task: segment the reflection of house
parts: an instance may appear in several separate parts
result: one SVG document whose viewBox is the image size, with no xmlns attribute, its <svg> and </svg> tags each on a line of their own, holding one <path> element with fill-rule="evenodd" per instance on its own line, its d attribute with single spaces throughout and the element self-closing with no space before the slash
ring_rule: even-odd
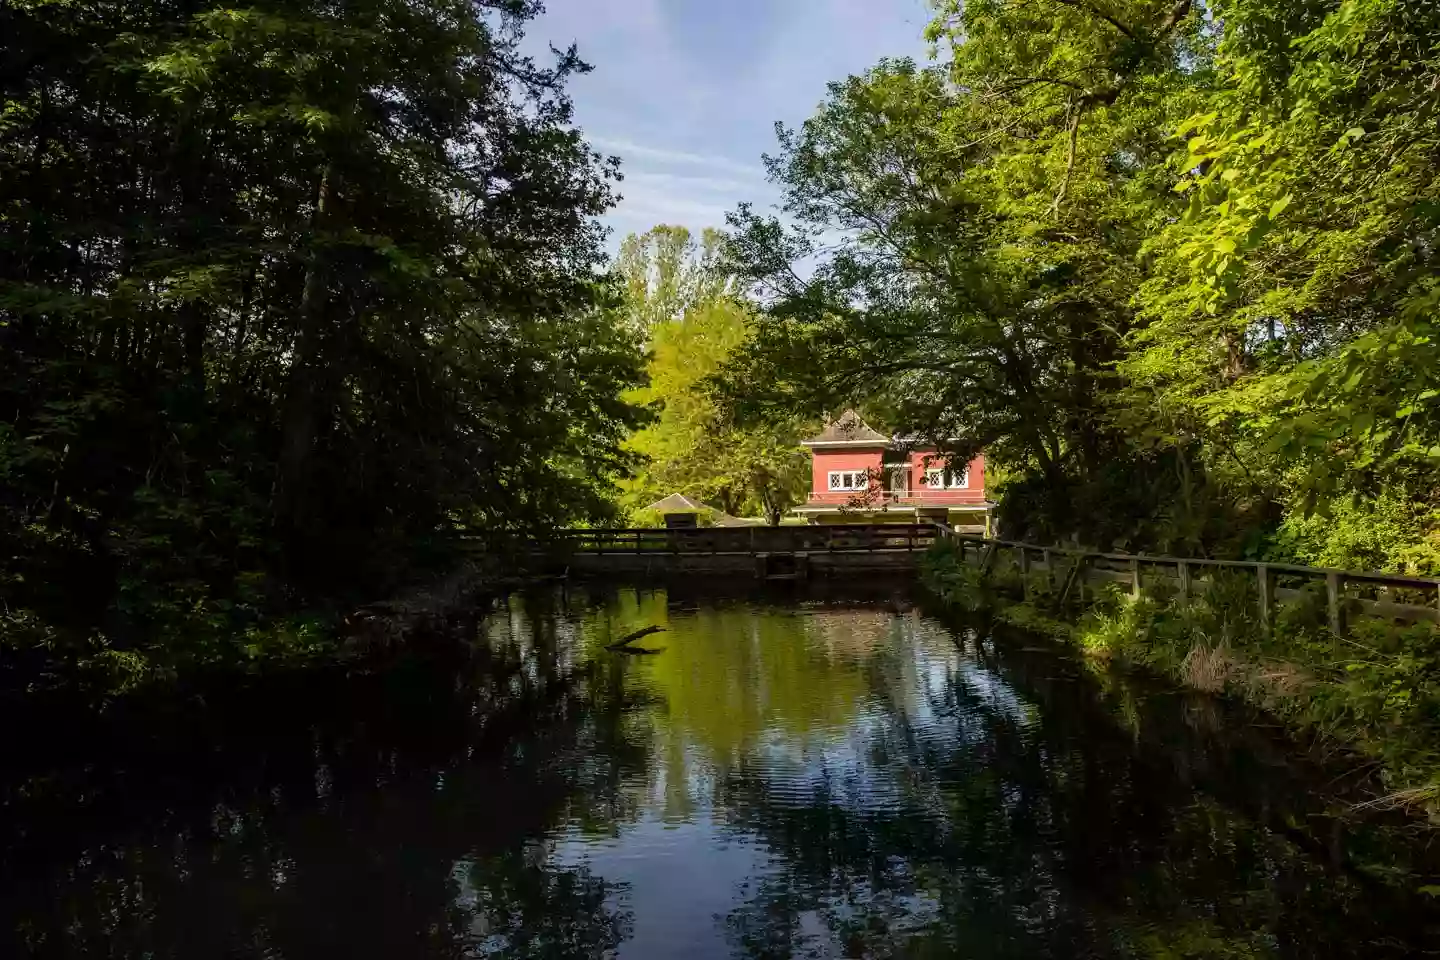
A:
<svg viewBox="0 0 1440 960">
<path fill-rule="evenodd" d="M 853 410 L 827 425 L 820 435 L 803 442 L 813 453 L 812 490 L 806 503 L 793 511 L 816 523 L 938 521 L 960 526 L 987 526 L 990 506 L 984 495 L 984 456 L 977 456 L 966 465 L 950 465 L 936 453 L 935 446 L 915 446 L 897 438 L 887 437 L 868 427 Z"/>
</svg>

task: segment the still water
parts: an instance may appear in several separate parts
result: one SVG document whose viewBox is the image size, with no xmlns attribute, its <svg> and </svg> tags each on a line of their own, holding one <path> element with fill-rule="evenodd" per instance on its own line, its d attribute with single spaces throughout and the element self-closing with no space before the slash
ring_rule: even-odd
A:
<svg viewBox="0 0 1440 960">
<path fill-rule="evenodd" d="M 1424 880 L 1396 872 L 1417 849 L 1400 826 L 1335 820 L 1322 797 L 1332 785 L 1262 727 L 1216 702 L 1138 688 L 1049 646 L 940 620 L 883 588 L 872 603 L 804 596 L 723 598 L 704 592 L 620 589 L 515 596 L 453 628 L 466 642 L 375 677 L 310 682 L 303 690 L 267 690 L 228 706 L 225 725 L 92 740 L 90 753 L 14 775 L 6 786 L 1 955 L 185 958 L 738 957 L 1101 957 L 1415 956 L 1438 948 Z M 647 625 L 665 629 L 638 642 L 650 654 L 616 654 L 606 644 Z"/>
</svg>

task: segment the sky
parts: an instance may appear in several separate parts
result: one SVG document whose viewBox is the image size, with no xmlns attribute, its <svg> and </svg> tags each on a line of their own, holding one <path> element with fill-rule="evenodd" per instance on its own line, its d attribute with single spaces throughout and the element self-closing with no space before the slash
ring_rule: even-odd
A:
<svg viewBox="0 0 1440 960">
<path fill-rule="evenodd" d="M 778 197 L 765 180 L 761 154 L 775 151 L 774 122 L 797 125 L 814 112 L 829 82 L 866 70 L 884 56 L 926 57 L 922 33 L 929 18 L 926 0 L 546 0 L 546 13 L 528 27 L 527 48 L 578 43 L 581 56 L 596 69 L 571 83 L 577 123 L 598 152 L 622 157 L 625 180 L 619 187 L 624 199 L 607 219 L 612 249 L 625 234 L 644 231 L 659 223 L 680 224 L 697 231 L 707 226 L 724 227 L 724 214 L 745 200 L 764 208 Z"/>
</svg>

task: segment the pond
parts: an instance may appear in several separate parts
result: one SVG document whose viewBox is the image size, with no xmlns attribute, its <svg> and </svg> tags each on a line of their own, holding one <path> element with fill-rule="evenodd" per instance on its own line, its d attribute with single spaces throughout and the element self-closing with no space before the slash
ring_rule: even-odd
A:
<svg viewBox="0 0 1440 960">
<path fill-rule="evenodd" d="M 1436 947 L 1433 902 L 1404 870 L 1417 847 L 1401 825 L 1332 817 L 1333 776 L 1309 767 L 1257 719 L 1216 701 L 1145 688 L 1038 640 L 1003 636 L 927 614 L 901 590 L 873 584 L 869 601 L 807 593 L 732 597 L 694 586 L 682 589 L 593 588 L 516 595 L 452 628 L 448 641 L 380 676 L 321 679 L 237 695 L 204 724 L 149 719 L 146 736 L 88 730 L 86 749 L 17 764 L 6 784 L 1 955 L 186 958 L 677 957 L 1102 957 L 1412 956 Z M 606 646 L 649 625 L 664 628 L 634 644 L 654 652 L 625 655 Z"/>
</svg>

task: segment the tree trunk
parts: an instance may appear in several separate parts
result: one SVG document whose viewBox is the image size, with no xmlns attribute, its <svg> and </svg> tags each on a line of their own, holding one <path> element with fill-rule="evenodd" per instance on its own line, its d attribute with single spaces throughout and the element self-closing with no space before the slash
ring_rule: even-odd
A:
<svg viewBox="0 0 1440 960">
<path fill-rule="evenodd" d="M 320 356 L 324 336 L 323 321 L 326 287 L 323 256 L 314 245 L 329 208 L 331 191 L 331 168 L 327 164 L 320 178 L 311 231 L 312 248 L 307 267 L 300 304 L 300 330 L 287 381 L 278 492 L 275 505 L 276 520 L 293 530 L 304 528 L 307 509 L 307 487 L 318 419 Z"/>
</svg>

